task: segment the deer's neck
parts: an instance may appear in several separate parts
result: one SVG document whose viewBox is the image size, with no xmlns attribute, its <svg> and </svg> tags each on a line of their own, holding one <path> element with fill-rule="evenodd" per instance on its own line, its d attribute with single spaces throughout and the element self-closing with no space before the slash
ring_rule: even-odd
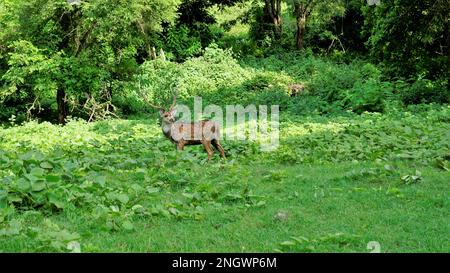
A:
<svg viewBox="0 0 450 273">
<path fill-rule="evenodd" d="M 172 124 L 173 123 L 170 123 L 162 122 L 161 126 L 162 128 L 163 134 L 168 138 L 172 140 L 171 134 Z"/>
</svg>

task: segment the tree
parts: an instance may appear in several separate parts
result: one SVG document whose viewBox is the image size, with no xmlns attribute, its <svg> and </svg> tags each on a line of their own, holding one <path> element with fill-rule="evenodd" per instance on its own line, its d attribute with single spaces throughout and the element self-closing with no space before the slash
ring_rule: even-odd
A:
<svg viewBox="0 0 450 273">
<path fill-rule="evenodd" d="M 8 28 L 0 30 L 0 44 L 7 45 L 7 50 L 2 49 L 2 56 L 7 65 L 5 73 L 1 79 L 5 87 L 0 90 L 0 98 L 4 101 L 14 96 L 32 100 L 30 108 L 52 96 L 56 99 L 58 121 L 63 124 L 68 114 L 68 102 L 71 101 L 74 109 L 81 110 L 96 96 L 110 102 L 113 89 L 132 76 L 137 67 L 138 52 L 149 45 L 150 34 L 161 31 L 162 21 L 174 21 L 179 0 L 133 0 L 129 1 L 113 0 L 93 0 L 89 1 L 59 0 L 8 1 L 0 7 L 0 25 Z"/>
<path fill-rule="evenodd" d="M 339 0 L 337 1 L 317 0 L 291 0 L 291 4 L 293 8 L 293 12 L 296 19 L 296 27 L 297 25 L 296 34 L 296 49 L 303 50 L 305 46 L 304 41 L 307 25 L 310 18 L 315 12 L 318 16 L 326 15 L 327 20 L 331 19 L 332 15 L 343 12 L 343 1 Z M 321 21 L 325 21 L 324 17 Z"/>
<path fill-rule="evenodd" d="M 282 29 L 281 8 L 281 0 L 265 0 L 264 10 L 264 14 L 266 19 L 268 23 L 272 25 L 275 38 L 279 39 L 280 37 L 281 39 Z"/>
<path fill-rule="evenodd" d="M 280 40 L 282 36 L 282 0 L 252 0 L 251 8 L 246 16 L 244 16 L 244 21 L 250 20 L 250 30 L 249 32 L 251 39 L 261 46 L 261 45 L 270 46 L 272 43 Z"/>
<path fill-rule="evenodd" d="M 296 19 L 297 30 L 296 35 L 296 47 L 301 50 L 304 49 L 304 37 L 306 28 L 306 24 L 307 20 L 311 14 L 313 8 L 315 4 L 315 1 L 311 0 L 304 1 L 298 0 L 294 0 L 293 4 L 294 8 L 294 12 Z"/>
<path fill-rule="evenodd" d="M 186 25 L 190 27 L 195 27 L 195 24 L 199 23 L 203 23 L 210 24 L 215 22 L 215 18 L 208 12 L 208 8 L 216 5 L 220 7 L 231 6 L 239 2 L 241 2 L 244 0 L 183 0 L 178 9 L 179 16 L 177 20 L 178 24 Z"/>
<path fill-rule="evenodd" d="M 177 10 L 178 15 L 174 24 L 170 24 L 166 21 L 163 25 L 163 30 L 154 41 L 156 46 L 164 49 L 168 53 L 167 57 L 171 60 L 182 62 L 188 58 L 200 55 L 203 48 L 207 47 L 212 42 L 221 38 L 222 31 L 214 31 L 211 25 L 216 23 L 216 19 L 211 11 L 212 6 L 221 9 L 232 6 L 245 0 L 182 0 Z"/>
<path fill-rule="evenodd" d="M 367 44 L 374 60 L 382 62 L 392 76 L 411 77 L 423 77 L 433 79 L 449 79 L 449 47 L 450 43 L 449 30 L 449 22 L 450 6 L 448 0 L 392 0 L 390 1 L 381 1 L 381 5 L 373 6 L 364 6 L 363 11 L 365 18 L 365 31 L 370 37 Z"/>
</svg>

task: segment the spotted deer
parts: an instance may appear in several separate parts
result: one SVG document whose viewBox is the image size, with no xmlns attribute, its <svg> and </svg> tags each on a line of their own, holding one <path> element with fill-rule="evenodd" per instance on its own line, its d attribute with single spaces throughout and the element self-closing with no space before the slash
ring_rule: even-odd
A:
<svg viewBox="0 0 450 273">
<path fill-rule="evenodd" d="M 208 155 L 208 161 L 210 161 L 214 153 L 214 150 L 211 145 L 218 150 L 222 158 L 226 158 L 224 150 L 220 143 L 220 127 L 218 123 L 214 121 L 204 120 L 197 122 L 187 123 L 176 120 L 176 97 L 174 94 L 173 98 L 173 102 L 168 111 L 166 111 L 163 107 L 151 104 L 145 96 L 143 96 L 146 103 L 152 107 L 159 110 L 162 131 L 165 137 L 177 145 L 178 150 L 183 150 L 185 145 L 203 145 Z"/>
</svg>

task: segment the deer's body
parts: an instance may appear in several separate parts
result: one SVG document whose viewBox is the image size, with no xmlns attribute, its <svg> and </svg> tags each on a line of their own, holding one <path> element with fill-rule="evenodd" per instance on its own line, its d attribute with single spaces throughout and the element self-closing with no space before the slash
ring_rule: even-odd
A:
<svg viewBox="0 0 450 273">
<path fill-rule="evenodd" d="M 162 123 L 161 125 L 163 133 L 169 140 L 176 144 L 179 150 L 183 150 L 185 145 L 203 145 L 208 155 L 208 161 L 210 160 L 214 153 L 212 146 L 218 150 L 223 158 L 225 158 L 225 153 L 220 143 L 220 130 L 219 126 L 216 122 L 203 120 L 195 123 L 172 122 L 168 122 L 162 118 Z"/>
<path fill-rule="evenodd" d="M 305 90 L 305 85 L 303 84 L 290 84 L 289 83 L 288 88 L 290 92 L 290 96 L 293 97 L 300 95 L 303 95 L 307 93 Z"/>
<path fill-rule="evenodd" d="M 203 145 L 208 155 L 208 161 L 210 161 L 214 153 L 214 151 L 211 145 L 220 152 L 221 157 L 225 158 L 225 153 L 223 148 L 220 143 L 220 128 L 219 124 L 213 121 L 205 120 L 193 123 L 186 123 L 180 122 L 175 120 L 176 110 L 174 108 L 176 105 L 176 97 L 174 97 L 174 102 L 168 111 L 159 106 L 155 106 L 149 103 L 154 108 L 160 109 L 161 126 L 163 134 L 171 141 L 176 144 L 179 150 L 183 150 L 185 145 Z M 144 97 L 144 98 L 148 104 L 148 100 Z"/>
</svg>

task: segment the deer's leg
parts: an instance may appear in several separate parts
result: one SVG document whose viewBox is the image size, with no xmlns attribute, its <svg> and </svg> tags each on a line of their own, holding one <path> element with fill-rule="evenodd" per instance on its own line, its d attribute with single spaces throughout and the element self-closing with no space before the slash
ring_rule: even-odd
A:
<svg viewBox="0 0 450 273">
<path fill-rule="evenodd" d="M 211 142 L 209 141 L 202 141 L 202 143 L 208 155 L 208 161 L 210 161 L 214 153 L 213 149 L 211 147 Z"/>
<path fill-rule="evenodd" d="M 217 139 L 213 139 L 215 140 L 212 140 L 212 145 L 219 151 L 222 158 L 226 158 L 224 150 L 220 143 L 221 142 Z"/>
<path fill-rule="evenodd" d="M 186 141 L 180 140 L 177 144 L 177 149 L 180 150 L 184 150 L 184 147 L 186 143 L 184 142 Z"/>
</svg>

